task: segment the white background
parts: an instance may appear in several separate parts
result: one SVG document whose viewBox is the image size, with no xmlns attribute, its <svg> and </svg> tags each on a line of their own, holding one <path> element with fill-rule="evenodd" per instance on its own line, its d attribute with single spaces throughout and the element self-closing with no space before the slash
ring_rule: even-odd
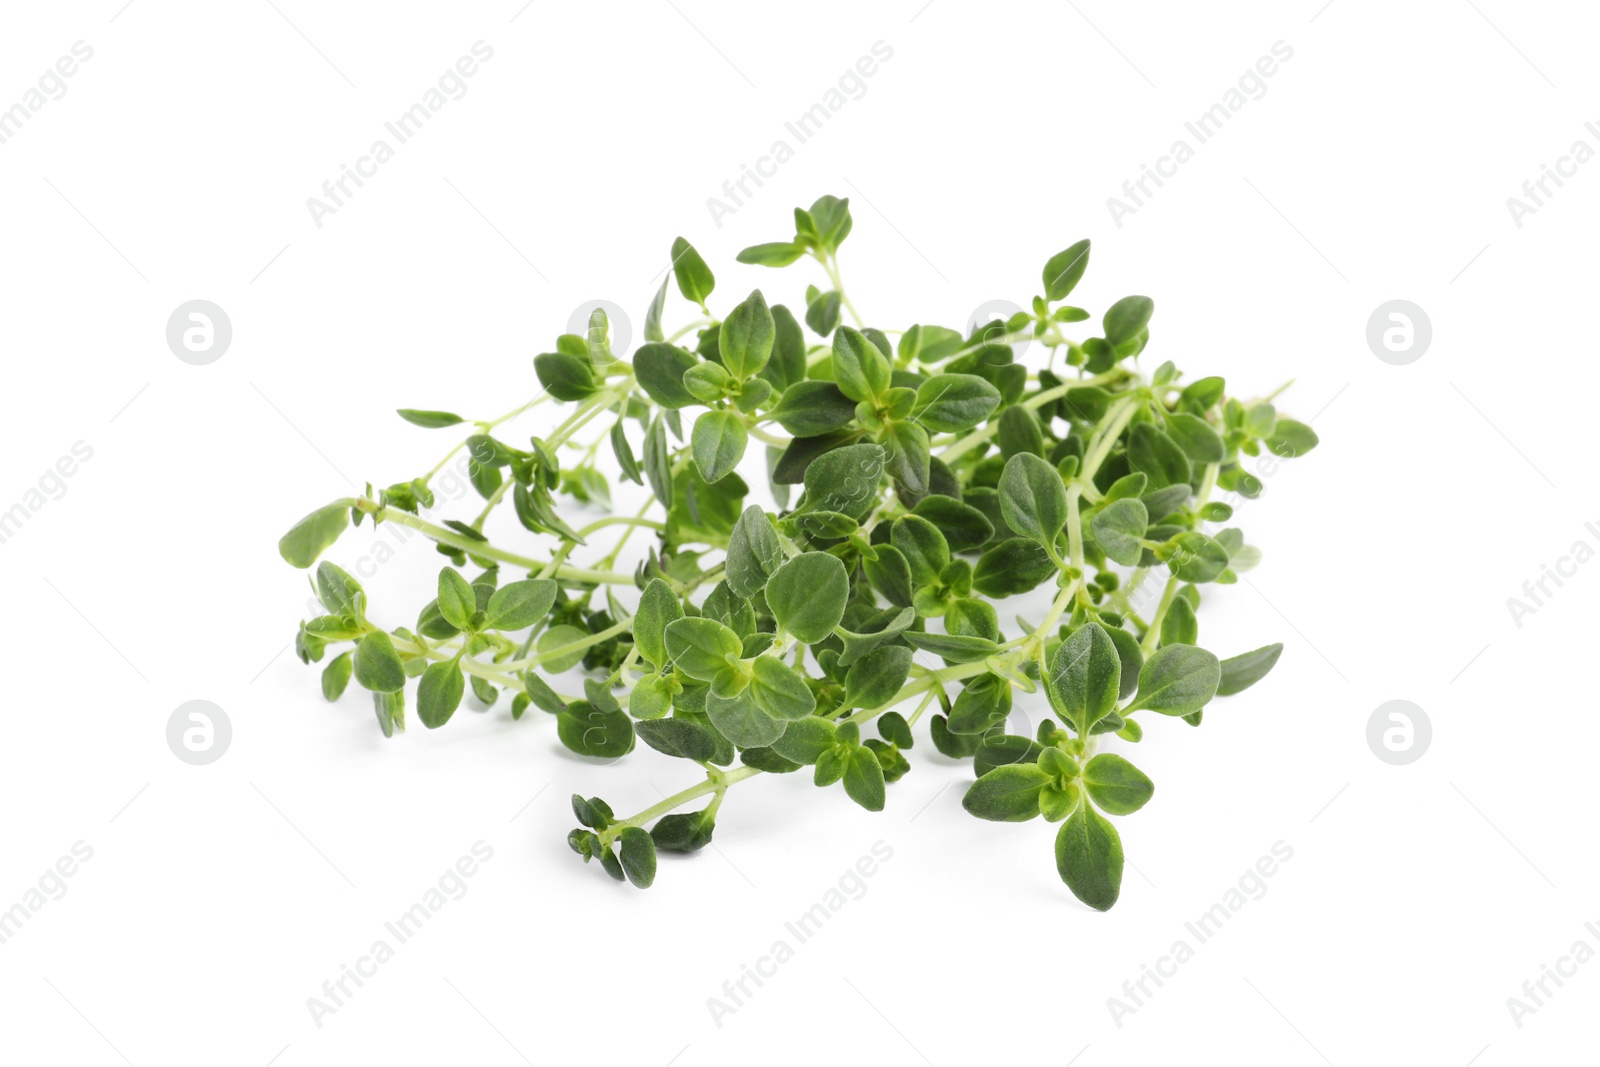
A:
<svg viewBox="0 0 1600 1067">
<path fill-rule="evenodd" d="M 78 440 L 94 453 L 0 550 L 7 694 L 1 777 L 0 909 L 13 905 L 79 840 L 94 854 L 0 951 L 0 1059 L 91 1064 L 571 1063 L 922 1062 L 1169 1063 L 1177 1056 L 1272 1064 L 1575 1062 L 1588 1056 L 1600 966 L 1585 966 L 1518 1028 L 1505 1002 L 1600 920 L 1592 833 L 1594 572 L 1584 566 L 1518 627 L 1505 602 L 1581 539 L 1597 547 L 1588 406 L 1598 382 L 1589 330 L 1599 165 L 1584 167 L 1518 228 L 1505 203 L 1597 120 L 1593 13 L 1580 5 L 1451 0 L 1198 4 L 889 3 L 357 4 L 102 0 L 9 8 L 0 43 L 0 106 L 12 105 L 79 39 L 94 55 L 0 150 L 5 389 L 0 511 L 20 501 Z M 826 192 L 850 197 L 857 224 L 841 259 L 855 303 L 879 326 L 964 322 L 986 300 L 1028 301 L 1046 257 L 1084 235 L 1096 244 L 1078 300 L 1097 311 L 1131 291 L 1157 300 L 1150 355 L 1256 396 L 1296 378 L 1279 408 L 1316 425 L 1322 448 L 1280 470 L 1238 519 L 1266 559 L 1247 584 L 1207 592 L 1201 639 L 1224 655 L 1283 639 L 1283 662 L 1261 686 L 1210 709 L 1202 729 L 1156 721 L 1133 756 L 1158 784 L 1154 802 L 1121 825 L 1131 866 L 1113 912 L 1089 912 L 1057 880 L 1047 825 L 985 825 L 959 808 L 969 768 L 933 754 L 924 733 L 881 815 L 794 777 L 757 779 L 729 794 L 711 851 L 665 858 L 649 893 L 617 885 L 567 851 L 571 792 L 598 793 L 630 813 L 689 783 L 682 767 L 646 749 L 609 768 L 562 751 L 548 716 L 466 708 L 443 730 L 382 739 L 363 693 L 329 707 L 287 645 L 309 594 L 274 546 L 291 522 L 324 501 L 423 472 L 455 438 L 401 424 L 391 409 L 423 405 L 492 418 L 536 391 L 531 365 L 585 300 L 612 299 L 641 320 L 674 236 L 688 236 L 716 270 L 721 310 L 756 285 L 795 306 L 815 268 L 768 273 L 731 262 L 741 246 L 790 235 L 790 209 Z M 467 889 L 319 1028 L 306 1005 L 480 839 L 494 851 Z M 305 206 L 480 39 L 494 58 L 320 229 Z M 1281 40 L 1294 50 L 1255 98 L 1119 228 L 1105 204 Z M 894 851 L 855 899 L 719 1027 L 706 1007 L 879 840 Z M 367 581 L 375 619 L 410 625 L 441 561 L 419 537 Z M 1395 297 L 1421 304 L 1433 321 L 1432 348 L 1408 367 L 1379 362 L 1364 339 L 1372 309 Z M 234 342 L 212 366 L 182 364 L 164 342 L 171 310 L 200 297 L 228 311 Z M 226 709 L 234 739 L 219 763 L 192 768 L 166 748 L 168 715 L 196 697 Z M 1427 710 L 1434 742 L 1411 766 L 1380 763 L 1364 739 L 1372 709 L 1400 697 Z M 1185 930 L 1280 840 L 1294 855 L 1206 945 Z M 810 143 L 784 131 L 880 40 L 894 53 Z M 782 137 L 796 154 L 719 228 L 705 202 Z M 1119 1027 L 1106 1002 L 1182 938 L 1196 955 Z M 375 546 L 371 526 L 346 536 L 330 557 L 352 567 Z M 552 414 L 543 407 L 505 432 L 515 442 Z M 668 329 L 687 320 L 674 291 Z"/>
</svg>

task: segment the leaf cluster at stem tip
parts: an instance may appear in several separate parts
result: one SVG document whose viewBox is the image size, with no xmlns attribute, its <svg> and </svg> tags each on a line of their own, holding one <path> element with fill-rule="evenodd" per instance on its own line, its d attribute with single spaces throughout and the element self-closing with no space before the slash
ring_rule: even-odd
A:
<svg viewBox="0 0 1600 1067">
<path fill-rule="evenodd" d="M 943 755 L 972 763 L 964 808 L 985 821 L 1057 823 L 1054 854 L 1060 878 L 1085 905 L 1105 911 L 1120 895 L 1124 845 L 1114 822 L 1152 800 L 1154 782 L 1109 742 L 1137 745 L 1155 715 L 1200 725 L 1211 703 L 1258 683 L 1279 660 L 1280 643 L 1221 658 L 1200 643 L 1201 599 L 1259 562 L 1218 490 L 1241 502 L 1262 494 L 1249 457 L 1304 455 L 1318 436 L 1265 400 L 1236 399 L 1220 376 L 1186 376 L 1170 361 L 1148 369 L 1154 301 L 1142 295 L 1113 300 L 1099 318 L 1070 301 L 1086 273 L 1091 244 L 1081 240 L 1046 260 L 1029 310 L 964 331 L 926 321 L 890 330 L 862 319 L 843 287 L 838 252 L 853 228 L 848 200 L 827 196 L 794 213 L 794 236 L 745 249 L 738 261 L 780 269 L 809 259 L 820 273 L 791 307 L 758 290 L 724 301 L 711 268 L 687 240 L 678 238 L 637 349 L 615 352 L 604 310 L 532 360 L 539 392 L 507 413 L 479 420 L 427 407 L 399 411 L 409 424 L 464 435 L 431 471 L 312 510 L 279 541 L 282 558 L 311 573 L 318 613 L 300 623 L 294 643 L 303 662 L 321 664 L 324 698 L 338 701 L 353 680 L 368 693 L 385 737 L 406 729 L 408 703 L 426 729 L 445 726 L 469 693 L 484 708 L 506 699 L 513 720 L 537 708 L 569 750 L 609 764 L 643 744 L 693 766 L 693 784 L 637 814 L 620 818 L 602 798 L 573 796 L 572 849 L 619 881 L 652 885 L 659 851 L 692 853 L 710 843 L 727 790 L 753 776 L 800 773 L 871 811 L 882 810 L 920 735 Z M 443 558 L 432 597 L 411 615 L 374 621 L 365 588 L 324 555 L 349 525 L 399 523 L 433 541 Z M 434 478 L 461 453 L 482 506 L 456 519 L 435 516 Z M 535 404 L 565 405 L 538 436 L 517 439 L 501 428 Z M 608 513 L 616 477 L 648 489 L 648 505 L 636 515 Z M 1000 602 L 1039 590 L 1049 607 L 1028 622 Z M 1019 700 L 1041 721 L 1032 736 L 1008 734 L 1005 723 Z M 667 332 L 671 288 L 690 306 L 688 324 Z M 755 498 L 746 476 L 765 477 L 772 507 Z M 617 564 L 630 539 L 643 559 L 629 571 Z M 1016 342 L 1034 341 L 1042 359 L 1018 361 Z M 511 511 L 492 539 L 483 531 L 492 513 Z"/>
</svg>

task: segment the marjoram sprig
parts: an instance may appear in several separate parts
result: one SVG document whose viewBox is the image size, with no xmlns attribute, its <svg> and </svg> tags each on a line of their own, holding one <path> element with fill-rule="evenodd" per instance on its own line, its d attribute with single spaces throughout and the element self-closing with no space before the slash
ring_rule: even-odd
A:
<svg viewBox="0 0 1600 1067">
<path fill-rule="evenodd" d="M 1061 879 L 1082 902 L 1104 911 L 1118 900 L 1124 859 L 1113 817 L 1134 813 L 1153 797 L 1153 781 L 1107 742 L 1138 743 L 1151 714 L 1199 725 L 1211 700 L 1247 689 L 1275 666 L 1280 643 L 1222 659 L 1198 644 L 1202 586 L 1227 584 L 1259 560 L 1215 490 L 1251 500 L 1263 490 L 1244 457 L 1302 455 L 1318 443 L 1310 427 L 1278 414 L 1270 398 L 1249 403 L 1227 396 L 1222 377 L 1184 378 L 1171 361 L 1142 373 L 1154 302 L 1141 295 L 1116 300 L 1102 315 L 1098 337 L 1068 337 L 1091 313 L 1067 302 L 1088 267 L 1090 242 L 1080 241 L 1048 260 L 1030 310 L 962 332 L 924 323 L 893 331 L 866 326 L 842 287 L 837 253 L 853 227 L 847 200 L 826 196 L 796 213 L 793 239 L 748 247 L 738 260 L 778 268 L 809 258 L 821 268 L 828 287 L 807 286 L 801 315 L 755 291 L 717 317 L 714 274 L 688 241 L 678 238 L 636 352 L 613 353 L 604 311 L 533 360 L 540 393 L 502 416 L 474 422 L 442 410 L 400 410 L 415 426 L 472 430 L 431 472 L 312 511 L 280 540 L 284 560 L 309 569 L 350 524 L 398 522 L 425 534 L 450 561 L 410 628 L 372 622 L 364 589 L 333 562 L 317 564 L 313 587 L 326 614 L 301 622 L 295 645 L 304 662 L 323 662 L 323 696 L 337 701 L 352 678 L 371 694 L 383 734 L 406 728 L 408 696 L 425 728 L 443 727 L 470 689 L 484 706 L 509 691 L 512 718 L 538 707 L 570 750 L 610 763 L 643 743 L 695 766 L 696 783 L 626 819 L 598 797 L 573 796 L 572 849 L 619 880 L 650 886 L 660 851 L 693 852 L 710 842 L 727 790 L 748 779 L 802 771 L 874 812 L 905 773 L 919 722 L 938 752 L 973 763 L 964 808 L 982 820 L 1058 822 L 1054 854 Z M 433 520 L 433 479 L 465 448 L 470 482 L 485 502 L 472 521 Z M 644 511 L 577 524 L 580 510 L 609 506 L 610 485 L 596 465 L 605 447 L 622 476 L 651 491 Z M 570 404 L 570 413 L 544 436 L 513 444 L 495 431 L 532 406 Z M 998 602 L 1043 588 L 1051 594 L 1042 618 L 1002 625 Z M 753 442 L 763 451 L 773 508 L 756 501 L 738 470 Z M 1033 737 L 1005 732 L 1018 692 L 1048 712 Z M 486 537 L 485 520 L 508 499 L 527 544 Z M 626 542 L 641 529 L 656 539 L 632 573 L 615 569 Z M 669 337 L 662 322 L 672 281 L 693 315 Z M 1048 353 L 1041 368 L 1017 362 L 1017 342 Z M 608 534 L 616 539 L 597 559 L 590 542 Z"/>
</svg>

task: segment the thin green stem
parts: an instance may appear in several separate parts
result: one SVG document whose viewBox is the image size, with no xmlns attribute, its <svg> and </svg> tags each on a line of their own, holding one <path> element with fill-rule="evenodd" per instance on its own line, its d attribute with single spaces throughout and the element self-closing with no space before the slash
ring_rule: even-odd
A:
<svg viewBox="0 0 1600 1067">
<path fill-rule="evenodd" d="M 733 785 L 763 773 L 754 767 L 745 766 L 729 771 L 716 771 L 703 782 L 672 795 L 629 818 L 613 823 L 602 836 L 603 841 L 616 836 L 622 830 L 630 827 L 641 826 L 660 816 L 668 813 L 685 803 L 714 792 L 721 793 Z"/>
<path fill-rule="evenodd" d="M 577 532 L 582 538 L 600 529 L 611 526 L 622 525 L 633 527 L 644 527 L 660 531 L 666 528 L 665 523 L 640 517 L 618 516 L 607 516 L 580 528 Z"/>
<path fill-rule="evenodd" d="M 539 560 L 498 549 L 487 541 L 478 541 L 422 519 L 408 512 L 385 507 L 369 499 L 356 500 L 356 506 L 374 516 L 375 520 L 395 522 L 417 530 L 439 543 L 448 545 L 467 553 L 535 571 L 544 571 L 549 561 Z M 551 577 L 596 584 L 634 585 L 633 575 L 559 565 Z"/>
</svg>

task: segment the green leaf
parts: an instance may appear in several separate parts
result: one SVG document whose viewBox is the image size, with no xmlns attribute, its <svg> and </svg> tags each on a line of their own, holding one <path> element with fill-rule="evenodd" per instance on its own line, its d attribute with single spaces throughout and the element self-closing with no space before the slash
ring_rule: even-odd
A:
<svg viewBox="0 0 1600 1067">
<path fill-rule="evenodd" d="M 647 342 L 659 342 L 664 340 L 664 332 L 661 325 L 661 320 L 669 279 L 664 276 L 647 310 L 644 325 L 644 336 Z"/>
<path fill-rule="evenodd" d="M 353 666 L 356 680 L 363 688 L 380 693 L 393 693 L 404 689 L 406 677 L 403 665 L 388 634 L 381 631 L 374 631 L 365 635 L 356 646 Z"/>
<path fill-rule="evenodd" d="M 666 666 L 667 658 L 664 631 L 670 623 L 683 617 L 683 611 L 677 596 L 662 578 L 652 578 L 643 591 L 634 620 L 633 639 L 643 657 L 658 668 Z"/>
<path fill-rule="evenodd" d="M 1192 493 L 1192 487 L 1186 482 L 1147 493 L 1140 498 L 1145 507 L 1148 518 L 1153 522 L 1167 519 L 1187 504 Z"/>
<path fill-rule="evenodd" d="M 909 630 L 901 635 L 904 640 L 918 649 L 931 652 L 953 663 L 971 662 L 983 659 L 998 652 L 1000 646 L 993 641 L 978 637 L 913 631 Z"/>
<path fill-rule="evenodd" d="M 622 870 L 637 888 L 648 889 L 656 878 L 656 840 L 650 836 L 650 831 L 636 825 L 631 825 L 618 834 L 618 850 L 622 858 Z"/>
<path fill-rule="evenodd" d="M 701 762 L 710 761 L 716 753 L 717 743 L 710 730 L 703 726 L 685 719 L 673 717 L 637 722 L 634 727 L 636 732 L 650 747 L 667 755 Z"/>
<path fill-rule="evenodd" d="M 1220 679 L 1216 692 L 1216 696 L 1227 696 L 1236 694 L 1250 687 L 1271 671 L 1280 657 L 1283 647 L 1282 643 L 1276 643 L 1221 661 L 1220 666 Z"/>
<path fill-rule="evenodd" d="M 1263 401 L 1253 404 L 1245 410 L 1242 425 L 1244 432 L 1251 436 L 1264 439 L 1270 438 L 1275 432 L 1277 415 L 1274 406 L 1270 403 Z"/>
<path fill-rule="evenodd" d="M 760 656 L 753 663 L 753 675 L 749 690 L 758 707 L 770 717 L 782 720 L 797 720 L 809 717 L 816 708 L 816 701 L 803 676 L 772 656 Z"/>
<path fill-rule="evenodd" d="M 913 602 L 912 578 L 908 562 L 905 555 L 891 545 L 879 545 L 877 549 L 878 556 L 877 560 L 866 559 L 862 561 L 863 570 L 871 587 L 896 607 L 910 608 Z"/>
<path fill-rule="evenodd" d="M 789 265 L 806 253 L 805 245 L 792 241 L 763 243 L 745 248 L 736 257 L 738 262 L 773 267 L 781 267 Z"/>
<path fill-rule="evenodd" d="M 931 468 L 931 451 L 927 431 L 919 424 L 908 422 L 894 422 L 881 440 L 888 452 L 885 468 L 900 488 L 914 498 L 919 497 L 928 491 Z"/>
<path fill-rule="evenodd" d="M 748 440 L 747 429 L 741 416 L 731 411 L 706 411 L 696 420 L 691 437 L 692 452 L 701 477 L 708 483 L 715 483 L 733 471 L 744 453 Z"/>
<path fill-rule="evenodd" d="M 1056 468 L 1039 456 L 1029 453 L 1018 453 L 1006 462 L 998 487 L 1003 517 L 1008 525 L 1018 534 L 1040 543 L 1051 553 L 1055 552 L 1055 542 L 1067 519 L 1067 495 L 1063 481 Z"/>
<path fill-rule="evenodd" d="M 1022 822 L 1030 820 L 1040 813 L 1039 792 L 1052 781 L 1052 776 L 1035 764 L 1019 763 L 996 767 L 974 781 L 962 799 L 963 808 L 974 816 L 991 821 Z"/>
<path fill-rule="evenodd" d="M 970 680 L 957 696 L 953 703 L 947 726 L 950 732 L 956 734 L 982 734 L 1005 720 L 1014 705 L 1011 682 L 989 672 Z"/>
<path fill-rule="evenodd" d="M 469 680 L 471 688 L 477 700 L 486 707 L 492 706 L 498 698 L 498 690 L 488 680 L 474 674 Z"/>
<path fill-rule="evenodd" d="M 913 653 L 910 648 L 896 645 L 876 648 L 858 659 L 850 666 L 845 681 L 845 698 L 842 706 L 871 710 L 888 704 L 905 684 L 912 664 Z"/>
<path fill-rule="evenodd" d="M 314 511 L 295 524 L 279 541 L 278 549 L 282 558 L 292 566 L 303 569 L 309 568 L 326 549 L 332 546 L 348 525 L 350 509 L 354 501 L 342 500 Z"/>
<path fill-rule="evenodd" d="M 948 722 L 945 716 L 935 714 L 930 724 L 930 736 L 937 751 L 949 758 L 957 759 L 973 757 L 983 739 L 982 735 L 955 734 L 948 729 Z"/>
<path fill-rule="evenodd" d="M 940 362 L 960 351 L 964 344 L 964 336 L 957 331 L 943 327 L 928 325 L 913 325 L 902 335 L 897 352 L 903 363 L 915 360 L 930 364 Z"/>
<path fill-rule="evenodd" d="M 453 660 L 432 663 L 425 671 L 419 684 L 417 699 L 418 718 L 428 730 L 438 728 L 448 721 L 459 706 L 464 694 L 465 680 L 458 662 Z"/>
<path fill-rule="evenodd" d="M 639 347 L 632 356 L 636 382 L 652 400 L 665 409 L 679 409 L 695 403 L 696 399 L 684 383 L 684 374 L 702 363 L 695 355 L 675 345 L 662 342 L 654 342 Z"/>
<path fill-rule="evenodd" d="M 891 711 L 880 716 L 877 721 L 880 734 L 887 741 L 902 750 L 908 750 L 914 747 L 914 740 L 909 723 L 899 712 Z"/>
<path fill-rule="evenodd" d="M 1180 597 L 1170 604 L 1166 616 L 1162 619 L 1160 631 L 1160 642 L 1162 646 L 1178 644 L 1195 645 L 1198 638 L 1198 622 L 1194 609 L 1188 600 Z"/>
<path fill-rule="evenodd" d="M 996 768 L 1016 764 L 1033 765 L 1044 750 L 1043 746 L 1031 738 L 1015 735 L 1008 735 L 993 731 L 982 736 L 974 756 L 974 773 L 980 778 Z"/>
<path fill-rule="evenodd" d="M 1214 376 L 1199 378 L 1184 388 L 1180 396 L 1180 403 L 1188 410 L 1197 414 L 1203 414 L 1211 409 L 1222 398 L 1225 388 L 1225 378 Z"/>
<path fill-rule="evenodd" d="M 1080 804 L 1059 830 L 1055 845 L 1058 871 L 1063 881 L 1080 901 L 1099 911 L 1106 911 L 1115 904 L 1120 892 L 1124 861 L 1120 837 L 1112 824 L 1087 804 Z"/>
<path fill-rule="evenodd" d="M 989 417 L 1002 400 L 999 391 L 988 381 L 975 375 L 946 373 L 934 376 L 918 384 L 916 402 L 911 416 L 931 432 L 958 433 L 971 429 Z"/>
<path fill-rule="evenodd" d="M 500 588 L 490 597 L 487 607 L 487 626 L 496 629 L 514 631 L 531 626 L 546 615 L 554 603 L 558 592 L 557 582 L 546 579 L 528 579 L 510 583 Z"/>
<path fill-rule="evenodd" d="M 762 590 L 783 559 L 782 547 L 777 534 L 763 507 L 752 505 L 742 513 L 729 538 L 725 564 L 726 581 L 733 592 L 744 599 L 752 598 Z"/>
<path fill-rule="evenodd" d="M 1120 499 L 1114 501 L 1094 516 L 1090 524 L 1093 537 L 1107 557 L 1118 563 L 1130 566 L 1138 566 L 1143 550 L 1141 545 L 1148 523 L 1146 506 L 1139 499 Z"/>
<path fill-rule="evenodd" d="M 872 650 L 896 638 L 916 621 L 916 612 L 910 606 L 897 611 L 891 607 L 862 622 L 852 624 L 864 627 L 861 632 L 846 630 L 842 624 L 834 632 L 844 646 L 838 655 L 837 668 L 847 668 Z M 881 546 L 878 550 L 881 556 L 886 550 L 893 551 L 890 546 Z"/>
<path fill-rule="evenodd" d="M 944 536 L 931 521 L 916 515 L 905 515 L 895 520 L 891 528 L 890 542 L 905 558 L 909 566 L 912 581 L 917 587 L 936 584 L 942 571 L 950 562 L 949 546 Z"/>
<path fill-rule="evenodd" d="M 773 717 L 760 708 L 748 687 L 732 696 L 719 696 L 713 687 L 706 700 L 706 712 L 712 724 L 724 738 L 741 748 L 772 746 L 785 732 L 786 722 Z"/>
<path fill-rule="evenodd" d="M 788 386 L 771 415 L 789 433 L 797 437 L 817 436 L 843 428 L 854 422 L 856 415 L 856 404 L 843 394 L 835 383 L 815 380 L 803 380 Z"/>
<path fill-rule="evenodd" d="M 446 621 L 459 630 L 467 630 L 477 609 L 476 596 L 472 587 L 461 574 L 452 568 L 444 567 L 438 576 L 438 603 L 440 612 Z"/>
<path fill-rule="evenodd" d="M 782 736 L 772 743 L 771 749 L 786 759 L 804 765 L 814 765 L 824 752 L 831 750 L 836 743 L 837 729 L 834 722 L 815 716 L 789 723 Z"/>
<path fill-rule="evenodd" d="M 323 671 L 321 677 L 321 688 L 326 701 L 336 702 L 345 690 L 352 676 L 353 668 L 351 651 L 345 651 L 330 661 Z"/>
<path fill-rule="evenodd" d="M 722 363 L 735 378 L 744 379 L 757 375 L 766 365 L 771 355 L 775 337 L 774 319 L 760 290 L 755 290 L 729 313 L 720 326 L 718 342 Z"/>
<path fill-rule="evenodd" d="M 575 626 L 563 624 L 551 627 L 540 635 L 536 643 L 536 650 L 540 658 L 540 667 L 547 672 L 554 674 L 570 669 L 583 659 L 586 649 L 585 643 L 590 636 L 587 631 Z"/>
<path fill-rule="evenodd" d="M 679 290 L 685 298 L 704 308 L 715 284 L 714 277 L 710 269 L 690 243 L 680 236 L 672 244 L 672 268 Z"/>
<path fill-rule="evenodd" d="M 797 234 L 803 239 L 809 238 L 814 246 L 821 252 L 835 252 L 851 231 L 853 222 L 848 206 L 848 198 L 841 199 L 830 195 L 824 195 L 816 200 L 807 212 L 796 211 Z"/>
<path fill-rule="evenodd" d="M 850 399 L 859 402 L 878 399 L 891 385 L 891 368 L 888 360 L 875 344 L 853 328 L 845 326 L 837 329 L 833 336 L 832 363 L 835 379 L 841 391 Z"/>
<path fill-rule="evenodd" d="M 1081 737 L 1095 724 L 1115 710 L 1119 692 L 1121 661 L 1111 637 L 1098 622 L 1088 622 L 1072 633 L 1057 649 L 1052 659 L 1048 683 L 1053 704 L 1062 716 L 1077 727 Z"/>
<path fill-rule="evenodd" d="M 603 870 L 616 881 L 621 882 L 626 880 L 625 873 L 615 854 L 610 847 L 605 847 L 598 853 Z"/>
<path fill-rule="evenodd" d="M 1179 446 L 1193 463 L 1221 463 L 1226 457 L 1226 447 L 1221 437 L 1210 424 L 1198 416 L 1183 411 L 1166 415 L 1166 432 Z"/>
<path fill-rule="evenodd" d="M 885 808 L 886 793 L 883 769 L 875 753 L 865 746 L 854 746 L 845 758 L 843 779 L 845 791 L 850 798 L 868 811 L 881 811 Z"/>
<path fill-rule="evenodd" d="M 1003 411 L 998 423 L 997 439 L 1002 455 L 1009 459 L 1017 454 L 1028 453 L 1043 457 L 1044 452 L 1043 432 L 1038 417 L 1029 408 L 1014 404 Z"/>
<path fill-rule="evenodd" d="M 1103 318 L 1103 328 L 1105 339 L 1115 348 L 1135 338 L 1146 329 L 1153 312 L 1153 300 L 1144 296 L 1129 296 L 1116 301 L 1106 312 Z"/>
<path fill-rule="evenodd" d="M 364 591 L 358 582 L 340 567 L 324 560 L 317 568 L 315 582 L 318 600 L 332 614 L 360 620 L 364 610 L 365 598 Z"/>
<path fill-rule="evenodd" d="M 989 549 L 978 560 L 973 573 L 973 587 L 985 596 L 1000 598 L 1021 594 L 1037 587 L 1041 582 L 1057 573 L 1057 567 L 1040 544 L 1030 539 L 1014 537 L 1000 542 Z"/>
<path fill-rule="evenodd" d="M 1043 279 L 1045 298 L 1051 302 L 1062 300 L 1071 293 L 1081 279 L 1088 265 L 1091 242 L 1085 238 L 1052 257 L 1043 268 Z"/>
<path fill-rule="evenodd" d="M 675 502 L 675 484 L 672 472 L 672 455 L 666 439 L 665 418 L 663 414 L 657 414 L 646 434 L 643 450 L 643 460 L 646 477 L 657 500 L 670 512 Z"/>
<path fill-rule="evenodd" d="M 807 371 L 807 347 L 803 331 L 791 312 L 782 303 L 771 307 L 775 330 L 775 342 L 771 358 L 761 373 L 761 377 L 770 382 L 778 391 L 784 391 L 805 379 Z"/>
<path fill-rule="evenodd" d="M 651 828 L 650 833 L 657 849 L 685 853 L 697 851 L 710 843 L 714 830 L 714 814 L 703 811 L 695 813 L 674 813 L 663 817 Z"/>
<path fill-rule="evenodd" d="M 673 680 L 663 675 L 649 675 L 639 680 L 629 694 L 628 711 L 634 718 L 642 720 L 659 720 L 670 710 L 673 693 Z"/>
<path fill-rule="evenodd" d="M 1278 417 L 1271 435 L 1265 441 L 1267 448 L 1279 457 L 1292 458 L 1304 455 L 1316 447 L 1319 442 L 1318 436 L 1309 425 L 1284 417 Z"/>
<path fill-rule="evenodd" d="M 524 688 L 531 701 L 540 708 L 550 714 L 559 714 L 565 710 L 565 703 L 534 670 L 530 669 L 522 674 Z"/>
<path fill-rule="evenodd" d="M 1127 455 L 1130 467 L 1133 471 L 1146 473 L 1152 490 L 1189 483 L 1192 470 L 1187 456 L 1177 442 L 1151 423 L 1139 423 L 1130 431 Z"/>
<path fill-rule="evenodd" d="M 1103 753 L 1092 757 L 1084 767 L 1083 782 L 1090 796 L 1101 809 L 1112 815 L 1127 815 L 1139 810 L 1153 795 L 1153 783 L 1147 776 L 1123 757 L 1113 753 Z"/>
<path fill-rule="evenodd" d="M 1211 652 L 1194 646 L 1175 644 L 1161 648 L 1146 661 L 1140 673 L 1138 690 L 1133 701 L 1125 711 L 1145 709 L 1172 716 L 1186 715 L 1201 710 L 1217 692 L 1221 678 L 1221 664 Z"/>
<path fill-rule="evenodd" d="M 1226 548 L 1209 536 L 1196 531 L 1189 531 L 1177 535 L 1167 545 L 1167 561 L 1172 574 L 1183 581 L 1201 583 L 1215 580 L 1228 568 L 1229 558 Z"/>
<path fill-rule="evenodd" d="M 814 551 L 800 554 L 781 565 L 766 584 L 766 598 L 780 629 L 808 645 L 825 640 L 842 620 L 849 593 L 849 580 L 842 562 L 836 556 Z"/>
<path fill-rule="evenodd" d="M 858 520 L 866 517 L 879 501 L 880 493 L 879 483 L 884 470 L 887 453 L 879 444 L 861 443 L 833 449 L 815 458 L 805 470 L 804 480 L 806 495 L 802 511 L 820 511 L 841 513 Z"/>
<path fill-rule="evenodd" d="M 728 666 L 728 656 L 737 657 L 742 650 L 742 642 L 734 632 L 715 620 L 697 617 L 684 617 L 671 622 L 665 628 L 665 648 L 669 661 L 686 675 L 700 681 L 710 682 Z"/>
<path fill-rule="evenodd" d="M 653 883 L 657 868 L 656 846 L 651 834 L 641 827 L 628 827 L 621 832 L 618 838 L 621 864 L 629 882 L 638 888 L 647 888 Z"/>
<path fill-rule="evenodd" d="M 820 336 L 826 337 L 838 326 L 841 314 L 841 295 L 836 291 L 829 291 L 818 295 L 813 299 L 809 299 L 804 321 Z"/>
<path fill-rule="evenodd" d="M 581 401 L 593 394 L 597 386 L 592 363 L 587 358 L 566 352 L 541 353 L 535 357 L 534 363 L 536 375 L 544 389 L 555 399 L 565 401 Z"/>
<path fill-rule="evenodd" d="M 622 419 L 618 419 L 609 432 L 609 440 L 623 477 L 641 486 L 645 483 L 642 470 L 627 438 Z"/>
<path fill-rule="evenodd" d="M 569 749 L 582 755 L 598 758 L 614 758 L 624 755 L 633 748 L 635 739 L 633 723 L 623 711 L 608 712 L 600 710 L 587 701 L 574 701 L 557 718 L 558 739 Z"/>
<path fill-rule="evenodd" d="M 980 510 L 952 497 L 936 493 L 919 500 L 911 513 L 930 522 L 942 533 L 950 551 L 956 553 L 974 550 L 987 543 L 994 535 L 994 528 L 987 516 Z"/>
<path fill-rule="evenodd" d="M 408 422 L 426 428 L 442 428 L 458 424 L 464 421 L 461 417 L 452 413 L 440 411 L 413 409 L 397 409 L 397 413 Z"/>
</svg>

